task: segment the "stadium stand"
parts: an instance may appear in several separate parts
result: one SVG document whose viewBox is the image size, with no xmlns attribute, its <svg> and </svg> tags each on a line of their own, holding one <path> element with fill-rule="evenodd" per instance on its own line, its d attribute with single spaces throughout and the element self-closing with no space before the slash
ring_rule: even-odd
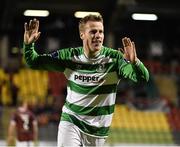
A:
<svg viewBox="0 0 180 147">
<path fill-rule="evenodd" d="M 113 123 L 112 123 L 110 136 L 108 141 L 111 145 L 112 141 L 114 143 L 134 143 L 155 144 L 173 144 L 173 138 L 172 136 L 170 127 L 168 122 L 166 118 L 166 114 L 162 112 L 156 112 L 140 111 L 129 108 L 125 105 L 116 105 L 115 112 L 113 119 Z"/>
</svg>

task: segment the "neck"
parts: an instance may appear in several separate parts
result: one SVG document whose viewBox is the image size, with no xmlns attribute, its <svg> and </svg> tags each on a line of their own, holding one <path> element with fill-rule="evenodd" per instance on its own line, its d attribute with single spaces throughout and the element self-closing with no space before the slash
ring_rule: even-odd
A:
<svg viewBox="0 0 180 147">
<path fill-rule="evenodd" d="M 88 49 L 84 47 L 83 46 L 84 50 L 84 55 L 88 58 L 94 58 L 98 56 L 100 52 L 100 50 L 93 52 L 92 52 Z"/>
<path fill-rule="evenodd" d="M 97 52 L 92 52 L 94 53 L 84 51 L 84 55 L 88 58 L 94 58 L 98 56 L 99 55 L 99 51 Z"/>
</svg>

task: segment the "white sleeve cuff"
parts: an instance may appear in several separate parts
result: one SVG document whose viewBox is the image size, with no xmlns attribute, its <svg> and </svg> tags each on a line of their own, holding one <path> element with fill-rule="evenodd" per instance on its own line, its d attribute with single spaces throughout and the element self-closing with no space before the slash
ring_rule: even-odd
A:
<svg viewBox="0 0 180 147">
<path fill-rule="evenodd" d="M 138 58 L 135 64 L 137 66 L 139 66 L 141 62 Z"/>
</svg>

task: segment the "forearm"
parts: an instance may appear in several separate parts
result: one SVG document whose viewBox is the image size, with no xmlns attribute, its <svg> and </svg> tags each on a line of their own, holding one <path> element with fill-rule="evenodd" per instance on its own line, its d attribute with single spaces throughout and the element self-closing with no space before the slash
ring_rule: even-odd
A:
<svg viewBox="0 0 180 147">
<path fill-rule="evenodd" d="M 33 121 L 34 129 L 34 139 L 37 140 L 38 140 L 38 124 L 36 120 L 34 123 Z"/>
<path fill-rule="evenodd" d="M 28 44 L 28 45 L 24 43 L 23 46 L 24 57 L 26 62 L 28 66 L 33 68 L 34 67 L 35 69 L 36 62 L 35 64 L 37 57 L 38 59 L 38 54 L 35 52 L 34 47 L 34 43 Z"/>
<path fill-rule="evenodd" d="M 10 124 L 9 129 L 8 127 L 8 132 L 7 145 L 10 146 L 14 146 L 15 144 L 15 126 Z"/>
<path fill-rule="evenodd" d="M 134 63 L 131 63 L 125 60 L 123 61 L 122 61 L 119 69 L 120 77 L 122 78 L 129 79 L 135 82 L 139 82 L 143 81 L 147 82 L 149 79 L 149 73 L 147 69 L 144 65 L 140 60 L 138 60 Z"/>
<path fill-rule="evenodd" d="M 134 66 L 136 70 L 135 69 L 136 73 L 136 76 L 143 80 L 144 81 L 148 82 L 149 78 L 149 73 L 147 69 L 142 62 L 138 59 L 135 64 L 136 65 L 132 65 Z"/>
<path fill-rule="evenodd" d="M 33 137 L 34 145 L 37 146 L 38 146 L 38 125 L 37 121 L 34 121 L 33 124 L 33 129 L 34 127 L 33 133 Z"/>
</svg>

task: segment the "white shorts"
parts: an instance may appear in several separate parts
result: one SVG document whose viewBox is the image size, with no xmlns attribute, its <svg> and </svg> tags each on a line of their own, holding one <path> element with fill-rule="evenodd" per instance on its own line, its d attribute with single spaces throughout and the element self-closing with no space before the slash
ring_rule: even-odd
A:
<svg viewBox="0 0 180 147">
<path fill-rule="evenodd" d="M 34 142 L 32 141 L 20 141 L 16 140 L 16 147 L 35 147 Z"/>
<path fill-rule="evenodd" d="M 58 131 L 58 147 L 67 146 L 71 146 L 75 147 L 80 146 L 103 146 L 106 138 L 101 138 L 95 137 L 88 135 L 85 134 L 80 131 L 78 127 L 73 124 L 69 122 L 64 121 L 60 121 Z"/>
</svg>

